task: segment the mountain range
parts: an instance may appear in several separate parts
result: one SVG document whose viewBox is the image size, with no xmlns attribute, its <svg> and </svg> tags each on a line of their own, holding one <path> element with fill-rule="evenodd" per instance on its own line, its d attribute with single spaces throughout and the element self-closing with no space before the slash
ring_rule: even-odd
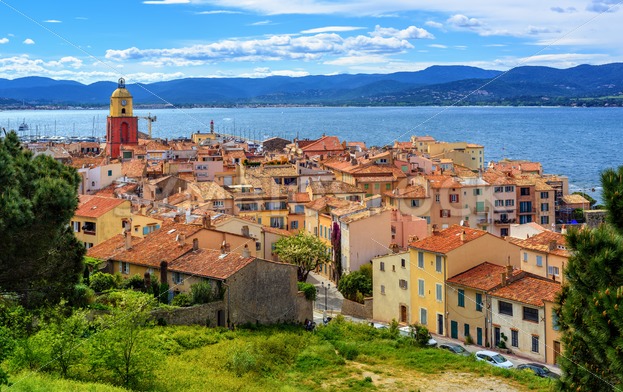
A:
<svg viewBox="0 0 623 392">
<path fill-rule="evenodd" d="M 134 105 L 219 106 L 250 105 L 397 105 L 574 105 L 623 106 L 623 62 L 601 65 L 582 65 L 568 69 L 528 66 L 518 67 L 505 72 L 465 66 L 433 66 L 421 71 L 386 74 L 344 74 L 340 75 L 295 77 L 275 76 L 263 78 L 190 78 L 147 84 L 130 84 L 126 86 L 134 97 Z M 57 80 L 41 77 L 26 77 L 10 80 L 0 78 L 0 107 L 67 106 L 106 106 L 112 92 L 118 85 L 114 82 L 98 82 L 87 85 L 72 80 Z"/>
</svg>

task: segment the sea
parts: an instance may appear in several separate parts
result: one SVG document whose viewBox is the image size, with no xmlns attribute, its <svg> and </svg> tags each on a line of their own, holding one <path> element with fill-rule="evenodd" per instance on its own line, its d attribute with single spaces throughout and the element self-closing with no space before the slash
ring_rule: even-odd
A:
<svg viewBox="0 0 623 392">
<path fill-rule="evenodd" d="M 485 145 L 485 161 L 496 161 L 504 158 L 540 161 L 546 173 L 565 175 L 569 177 L 570 191 L 581 191 L 601 200 L 600 173 L 607 168 L 615 168 L 623 164 L 623 108 L 543 107 L 244 107 L 240 108 L 211 108 L 134 110 L 134 115 L 141 117 L 156 116 L 156 121 L 152 122 L 152 136 L 171 139 L 190 136 L 194 132 L 209 132 L 213 120 L 215 132 L 260 140 L 276 136 L 287 138 L 314 139 L 324 135 L 334 135 L 345 141 L 363 141 L 369 146 L 392 145 L 395 140 L 406 141 L 413 135 L 429 135 L 444 141 L 465 141 Z M 17 129 L 23 122 L 29 126 L 29 133 L 44 136 L 87 136 L 104 137 L 108 110 L 25 110 L 0 112 L 0 128 Z M 147 120 L 142 117 L 139 121 L 139 130 L 147 134 Z"/>
</svg>

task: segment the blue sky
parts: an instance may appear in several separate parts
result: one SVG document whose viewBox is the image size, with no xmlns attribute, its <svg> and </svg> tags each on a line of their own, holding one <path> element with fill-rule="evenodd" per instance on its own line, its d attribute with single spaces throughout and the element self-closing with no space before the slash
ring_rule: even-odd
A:
<svg viewBox="0 0 623 392">
<path fill-rule="evenodd" d="M 43 76 L 59 79 L 71 79 L 86 83 L 124 77 L 130 82 L 153 82 L 189 77 L 247 77 L 325 75 L 345 73 L 385 73 L 420 70 L 432 65 L 471 65 L 489 69 L 505 70 L 520 65 L 542 65 L 565 68 L 581 64 L 599 64 L 623 61 L 623 29 L 620 0 L 399 0 L 128 0 L 76 0 L 58 1 L 36 0 L 0 0 L 0 78 L 12 79 L 27 76 Z"/>
</svg>

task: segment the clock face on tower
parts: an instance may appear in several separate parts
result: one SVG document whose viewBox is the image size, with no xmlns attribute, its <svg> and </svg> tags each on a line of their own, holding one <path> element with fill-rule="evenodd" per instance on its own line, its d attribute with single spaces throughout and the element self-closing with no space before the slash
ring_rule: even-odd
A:
<svg viewBox="0 0 623 392">
<path fill-rule="evenodd" d="M 127 102 L 126 100 L 122 100 L 121 103 L 122 106 L 126 106 Z"/>
</svg>

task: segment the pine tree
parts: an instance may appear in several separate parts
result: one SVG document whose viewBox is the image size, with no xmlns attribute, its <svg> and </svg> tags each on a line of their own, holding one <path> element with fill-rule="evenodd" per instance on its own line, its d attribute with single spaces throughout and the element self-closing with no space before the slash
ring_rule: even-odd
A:
<svg viewBox="0 0 623 392">
<path fill-rule="evenodd" d="M 2 236 L 0 243 L 0 290 L 18 293 L 27 307 L 36 307 L 45 302 L 54 303 L 68 295 L 79 280 L 84 267 L 82 261 L 85 251 L 83 246 L 75 237 L 68 224 L 73 216 L 78 203 L 77 190 L 80 178 L 75 169 L 66 166 L 45 155 L 34 157 L 31 152 L 23 149 L 15 132 L 11 132 L 4 139 L 0 140 L 0 232 Z"/>
<path fill-rule="evenodd" d="M 564 271 L 566 280 L 559 298 L 556 311 L 561 332 L 564 352 L 558 361 L 564 373 L 558 385 L 561 390 L 586 391 L 610 391 L 623 387 L 623 315 L 618 310 L 623 304 L 623 197 L 623 166 L 618 171 L 608 170 L 602 173 L 603 198 L 609 213 L 608 223 L 595 229 L 570 230 L 567 236 L 567 244 L 573 253 Z"/>
</svg>

